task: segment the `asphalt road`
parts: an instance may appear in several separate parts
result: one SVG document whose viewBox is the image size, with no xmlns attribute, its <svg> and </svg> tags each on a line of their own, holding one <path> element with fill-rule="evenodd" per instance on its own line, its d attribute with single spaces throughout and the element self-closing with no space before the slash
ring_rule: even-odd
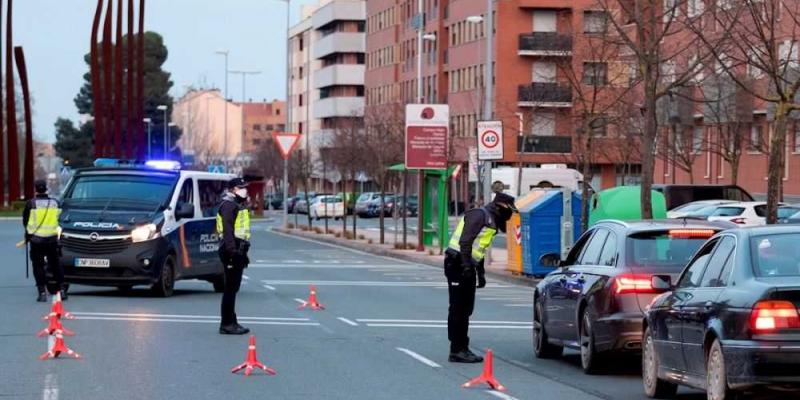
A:
<svg viewBox="0 0 800 400">
<path fill-rule="evenodd" d="M 65 307 L 79 318 L 64 323 L 78 334 L 66 343 L 83 356 L 83 360 L 60 359 L 40 361 L 36 358 L 46 350 L 46 340 L 34 336 L 45 325 L 41 318 L 50 306 L 34 302 L 33 280 L 24 280 L 23 250 L 13 247 L 20 234 L 19 222 L 0 222 L 0 249 L 5 261 L 0 273 L 0 398 L 29 399 L 236 399 L 259 398 L 298 399 L 643 399 L 637 359 L 615 358 L 612 372 L 588 377 L 580 371 L 577 353 L 569 353 L 564 359 L 544 361 L 534 358 L 531 346 L 531 288 L 490 281 L 488 287 L 479 291 L 471 333 L 474 350 L 494 349 L 496 377 L 510 390 L 504 395 L 482 389 L 464 389 L 459 386 L 481 372 L 481 365 L 448 364 L 448 345 L 446 331 L 447 291 L 441 270 L 370 255 L 268 232 L 270 222 L 255 222 L 250 268 L 236 304 L 241 323 L 251 328 L 258 339 L 259 359 L 277 370 L 277 376 L 265 376 L 258 371 L 250 377 L 231 374 L 229 369 L 245 360 L 248 336 L 222 336 L 217 333 L 219 298 L 207 282 L 179 281 L 174 298 L 152 298 L 144 288 L 126 296 L 114 289 L 74 286 Z M 328 309 L 322 311 L 297 310 L 298 302 L 307 297 L 309 284 L 317 284 L 319 299 Z M 681 399 L 705 399 L 704 394 L 682 390 Z"/>
</svg>

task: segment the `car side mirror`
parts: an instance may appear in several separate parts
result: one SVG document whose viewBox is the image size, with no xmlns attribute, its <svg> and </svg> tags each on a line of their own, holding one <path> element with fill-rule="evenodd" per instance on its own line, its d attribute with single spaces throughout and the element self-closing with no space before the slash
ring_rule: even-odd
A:
<svg viewBox="0 0 800 400">
<path fill-rule="evenodd" d="M 547 253 L 540 256 L 539 260 L 539 264 L 543 266 L 556 267 L 561 267 L 563 264 L 559 253 Z"/>
<path fill-rule="evenodd" d="M 195 213 L 194 207 L 192 203 L 179 203 L 175 215 L 176 220 L 184 219 L 189 218 L 193 218 Z"/>
<path fill-rule="evenodd" d="M 651 277 L 651 285 L 653 289 L 661 291 L 668 291 L 672 289 L 672 284 L 670 275 L 655 275 Z"/>
</svg>

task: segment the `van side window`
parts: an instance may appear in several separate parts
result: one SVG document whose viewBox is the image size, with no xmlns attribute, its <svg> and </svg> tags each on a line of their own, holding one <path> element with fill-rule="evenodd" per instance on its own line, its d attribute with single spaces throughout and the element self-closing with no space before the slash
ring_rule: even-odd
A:
<svg viewBox="0 0 800 400">
<path fill-rule="evenodd" d="M 193 204 L 194 202 L 193 189 L 194 191 L 193 183 L 193 179 L 190 178 L 185 180 L 182 186 L 178 199 L 178 204 L 186 204 L 190 203 Z"/>
<path fill-rule="evenodd" d="M 223 193 L 225 184 L 224 181 L 212 180 L 198 180 L 198 188 L 200 196 L 200 207 L 204 217 L 215 217 L 217 213 L 217 209 Z"/>
</svg>

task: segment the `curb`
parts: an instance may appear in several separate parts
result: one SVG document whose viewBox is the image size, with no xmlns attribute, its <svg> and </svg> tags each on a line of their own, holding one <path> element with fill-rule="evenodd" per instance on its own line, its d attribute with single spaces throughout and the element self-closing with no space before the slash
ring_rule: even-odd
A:
<svg viewBox="0 0 800 400">
<path fill-rule="evenodd" d="M 431 260 L 411 254 L 398 253 L 390 249 L 382 248 L 377 246 L 344 240 L 331 237 L 322 236 L 315 233 L 309 233 L 292 229 L 276 228 L 272 228 L 273 231 L 288 235 L 300 237 L 318 242 L 331 244 L 375 255 L 388 257 L 442 269 L 443 267 L 441 262 L 432 262 Z M 525 276 L 517 276 L 502 272 L 494 271 L 487 269 L 485 273 L 487 277 L 490 277 L 501 282 L 534 287 L 538 284 L 539 279 Z"/>
</svg>

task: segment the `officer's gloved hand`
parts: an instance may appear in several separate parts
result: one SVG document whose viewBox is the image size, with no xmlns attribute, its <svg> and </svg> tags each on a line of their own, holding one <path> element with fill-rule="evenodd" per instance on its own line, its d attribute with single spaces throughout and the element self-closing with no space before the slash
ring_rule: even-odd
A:
<svg viewBox="0 0 800 400">
<path fill-rule="evenodd" d="M 476 274 L 476 263 L 472 260 L 462 262 L 462 280 L 467 280 L 474 279 Z"/>
<path fill-rule="evenodd" d="M 486 280 L 484 274 L 478 274 L 478 281 L 477 288 L 484 288 L 486 285 Z"/>
</svg>

